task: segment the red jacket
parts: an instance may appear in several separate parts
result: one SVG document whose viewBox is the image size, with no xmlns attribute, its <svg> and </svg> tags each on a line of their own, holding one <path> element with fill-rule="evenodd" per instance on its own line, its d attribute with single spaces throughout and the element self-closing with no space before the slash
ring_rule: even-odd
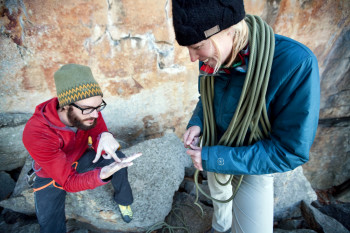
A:
<svg viewBox="0 0 350 233">
<path fill-rule="evenodd" d="M 37 106 L 35 112 L 25 126 L 23 134 L 23 141 L 24 145 L 35 162 L 35 170 L 40 170 L 35 173 L 41 177 L 48 178 L 52 178 L 68 192 L 76 192 L 88 189 L 93 189 L 99 186 L 106 184 L 106 182 L 102 181 L 99 176 L 101 168 L 97 168 L 91 171 L 79 174 L 72 166 L 72 163 L 78 160 L 88 148 L 88 137 L 92 136 L 93 148 L 97 148 L 99 136 L 103 132 L 108 131 L 105 123 L 101 114 L 99 113 L 96 126 L 92 129 L 86 131 L 78 129 L 76 133 L 61 122 L 57 113 L 58 99 L 53 98 Z"/>
</svg>

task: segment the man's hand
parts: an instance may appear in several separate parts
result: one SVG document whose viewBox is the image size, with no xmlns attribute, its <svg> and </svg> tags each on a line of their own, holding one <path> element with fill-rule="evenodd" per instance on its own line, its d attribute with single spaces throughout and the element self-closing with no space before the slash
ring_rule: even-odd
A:
<svg viewBox="0 0 350 233">
<path fill-rule="evenodd" d="M 112 175 L 119 170 L 125 167 L 128 167 L 134 164 L 131 162 L 142 155 L 142 153 L 137 153 L 133 155 L 125 158 L 119 159 L 122 161 L 120 162 L 114 162 L 107 166 L 105 166 L 101 169 L 100 176 L 101 179 L 106 179 Z"/>
<path fill-rule="evenodd" d="M 201 130 L 199 126 L 191 126 L 185 133 L 183 137 L 184 145 L 185 148 L 187 148 L 191 145 L 197 145 L 199 141 L 199 137 L 200 133 Z"/>
<path fill-rule="evenodd" d="M 98 146 L 96 155 L 94 161 L 93 159 L 93 163 L 96 163 L 99 159 L 101 156 L 101 152 L 104 150 L 107 154 L 108 155 L 103 155 L 103 158 L 108 159 L 113 158 L 115 161 L 120 163 L 121 161 L 117 156 L 115 152 L 120 146 L 120 145 L 116 140 L 111 133 L 107 132 L 105 132 L 101 134 L 100 140 Z"/>
<path fill-rule="evenodd" d="M 188 149 L 186 152 L 187 154 L 191 156 L 192 161 L 196 169 L 203 171 L 201 155 L 202 148 L 191 144 L 189 145 L 191 149 Z"/>
</svg>

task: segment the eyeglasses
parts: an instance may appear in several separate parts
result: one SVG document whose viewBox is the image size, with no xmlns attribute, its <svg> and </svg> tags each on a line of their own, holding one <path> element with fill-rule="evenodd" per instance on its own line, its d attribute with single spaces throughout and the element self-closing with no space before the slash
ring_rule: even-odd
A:
<svg viewBox="0 0 350 233">
<path fill-rule="evenodd" d="M 94 107 L 82 108 L 77 105 L 73 103 L 69 104 L 81 110 L 83 115 L 87 115 L 90 114 L 96 110 L 98 112 L 102 111 L 106 106 L 107 104 L 103 101 L 105 100 L 102 100 L 102 104 L 96 107 Z"/>
</svg>

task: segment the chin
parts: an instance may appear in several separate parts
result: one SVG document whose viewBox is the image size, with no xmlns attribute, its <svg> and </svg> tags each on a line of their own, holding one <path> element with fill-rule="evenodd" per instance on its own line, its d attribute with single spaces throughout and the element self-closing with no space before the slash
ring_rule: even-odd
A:
<svg viewBox="0 0 350 233">
<path fill-rule="evenodd" d="M 89 123 L 83 122 L 85 123 L 79 122 L 81 123 L 77 125 L 77 129 L 78 128 L 82 130 L 88 130 L 93 129 L 96 125 L 96 121 L 95 121 L 91 123 Z"/>
<path fill-rule="evenodd" d="M 212 68 L 214 69 L 216 65 L 216 62 L 208 62 L 207 65 L 208 65 Z"/>
<path fill-rule="evenodd" d="M 86 127 L 90 127 L 95 125 L 95 123 L 94 122 L 90 123 L 84 124 Z"/>
</svg>

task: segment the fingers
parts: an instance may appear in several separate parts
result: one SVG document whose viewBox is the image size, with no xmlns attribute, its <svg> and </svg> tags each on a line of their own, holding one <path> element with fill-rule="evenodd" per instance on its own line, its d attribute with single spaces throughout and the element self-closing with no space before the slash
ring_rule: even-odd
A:
<svg viewBox="0 0 350 233">
<path fill-rule="evenodd" d="M 132 162 L 128 162 L 122 163 L 113 162 L 113 163 L 109 165 L 102 168 L 100 173 L 100 177 L 101 179 L 105 179 L 111 176 L 112 175 L 116 172 L 123 168 L 128 167 L 134 164 Z"/>
<path fill-rule="evenodd" d="M 102 168 L 106 168 L 106 169 L 108 176 L 108 177 L 123 168 L 128 167 L 134 164 L 132 162 L 128 162 L 122 163 L 114 162 L 109 165 Z"/>
<path fill-rule="evenodd" d="M 188 137 L 190 132 L 189 128 L 185 133 L 183 137 L 184 146 L 185 148 L 188 147 L 187 142 Z"/>
<path fill-rule="evenodd" d="M 191 144 L 195 135 L 195 132 L 192 130 L 191 130 L 188 137 L 187 136 L 186 145 L 189 146 Z"/>
<path fill-rule="evenodd" d="M 185 133 L 183 138 L 184 142 L 184 146 L 187 148 L 190 144 L 197 144 L 199 140 L 200 131 L 201 131 L 200 127 L 198 126 L 191 126 Z"/>
<path fill-rule="evenodd" d="M 192 150 L 197 150 L 201 149 L 201 148 L 195 145 L 191 144 L 189 145 Z"/>
<path fill-rule="evenodd" d="M 191 156 L 192 161 L 196 169 L 197 169 L 201 171 L 203 171 L 201 156 L 200 152 L 197 150 L 192 150 L 190 149 L 186 151 L 187 154 Z"/>
<path fill-rule="evenodd" d="M 201 171 L 203 171 L 202 163 L 194 162 L 193 163 L 195 168 Z"/>
<path fill-rule="evenodd" d="M 112 159 L 112 157 L 110 155 L 106 154 L 105 154 L 101 156 L 105 159 Z"/>
<path fill-rule="evenodd" d="M 134 154 L 128 157 L 122 159 L 122 163 L 126 163 L 130 162 L 139 157 L 143 154 L 141 153 L 138 153 Z"/>
<path fill-rule="evenodd" d="M 106 151 L 105 149 L 105 152 L 115 160 L 115 161 L 120 163 L 121 161 L 118 157 L 114 151 L 108 151 L 110 150 Z"/>
<path fill-rule="evenodd" d="M 96 163 L 98 161 L 101 156 L 102 149 L 103 148 L 99 145 L 97 149 L 97 150 L 94 160 L 91 162 Z"/>
<path fill-rule="evenodd" d="M 126 167 L 132 166 L 134 164 L 131 162 L 125 162 L 121 163 L 117 163 L 117 165 L 115 167 L 116 171 L 115 169 L 114 173 L 119 170 Z"/>
<path fill-rule="evenodd" d="M 113 174 L 123 168 L 128 167 L 134 164 L 131 162 L 119 163 L 115 162 L 115 163 L 112 167 L 111 172 L 112 170 Z"/>
<path fill-rule="evenodd" d="M 116 141 L 117 145 L 116 143 L 116 150 L 120 149 L 121 148 L 121 144 L 120 146 L 119 142 Z"/>
<path fill-rule="evenodd" d="M 199 165 L 195 165 L 195 169 L 196 168 L 201 171 L 203 171 L 203 168 L 201 164 L 197 164 Z"/>
<path fill-rule="evenodd" d="M 101 134 L 101 136 L 98 147 L 95 159 L 93 161 L 94 163 L 97 162 L 101 155 L 101 153 L 103 150 L 109 155 L 103 155 L 103 158 L 108 159 L 113 158 L 115 161 L 120 162 L 122 161 L 118 158 L 118 157 L 115 152 L 119 147 L 120 149 L 120 144 L 116 141 L 112 134 L 107 132 L 105 132 Z"/>
<path fill-rule="evenodd" d="M 198 145 L 199 141 L 199 137 L 195 136 L 191 144 L 194 145 Z"/>
</svg>

